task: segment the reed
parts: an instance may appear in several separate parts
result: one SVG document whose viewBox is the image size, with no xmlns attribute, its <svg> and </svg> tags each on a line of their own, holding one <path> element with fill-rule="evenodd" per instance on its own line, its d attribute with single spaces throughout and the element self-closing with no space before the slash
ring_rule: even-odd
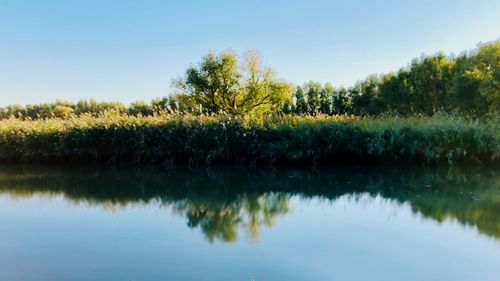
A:
<svg viewBox="0 0 500 281">
<path fill-rule="evenodd" d="M 321 116 L 277 116 L 256 120 L 223 116 L 198 116 L 167 114 L 160 114 L 153 116 L 131 116 L 109 111 L 96 116 L 86 114 L 65 119 L 22 120 L 13 118 L 0 121 L 0 161 L 9 163 L 18 162 L 53 162 L 151 164 L 172 165 L 176 164 L 205 165 L 220 163 L 264 164 L 320 164 L 360 162 L 380 162 L 389 161 L 419 163 L 457 162 L 498 163 L 500 156 L 500 129 L 496 121 L 473 121 L 454 116 L 436 115 L 432 117 L 419 116 L 400 118 L 392 116 L 383 117 Z"/>
</svg>

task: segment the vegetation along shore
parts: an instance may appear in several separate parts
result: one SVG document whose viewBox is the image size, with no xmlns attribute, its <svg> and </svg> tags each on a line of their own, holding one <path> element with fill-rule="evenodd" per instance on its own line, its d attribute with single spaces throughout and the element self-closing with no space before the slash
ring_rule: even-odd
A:
<svg viewBox="0 0 500 281">
<path fill-rule="evenodd" d="M 136 102 L 127 107 L 123 104 L 85 100 L 75 103 L 58 101 L 54 103 L 33 105 L 11 105 L 0 108 L 0 162 L 51 162 L 155 164 L 168 165 L 180 164 L 207 165 L 219 163 L 266 164 L 308 164 L 391 161 L 417 163 L 498 163 L 500 156 L 499 110 L 500 106 L 500 41 L 480 45 L 476 50 L 453 57 L 440 55 L 421 57 L 395 73 L 369 77 L 350 88 L 336 88 L 329 84 L 310 82 L 298 87 L 276 78 L 272 70 L 262 67 L 258 55 L 251 53 L 245 56 L 242 62 L 234 53 L 208 54 L 199 65 L 190 67 L 182 78 L 174 81 L 176 92 L 167 97 L 154 100 L 150 103 Z"/>
</svg>

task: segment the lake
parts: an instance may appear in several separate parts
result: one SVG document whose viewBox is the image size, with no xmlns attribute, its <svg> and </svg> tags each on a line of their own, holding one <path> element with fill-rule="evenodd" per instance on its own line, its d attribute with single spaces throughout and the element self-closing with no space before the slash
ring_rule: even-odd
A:
<svg viewBox="0 0 500 281">
<path fill-rule="evenodd" d="M 319 168 L 265 168 L 219 167 L 208 169 L 158 169 L 55 167 L 17 166 L 0 168 L 0 280 L 115 280 L 120 281 L 139 280 L 287 280 L 412 280 L 495 281 L 500 279 L 500 174 L 493 168 L 461 167 L 402 167 L 374 168 L 360 166 Z"/>
</svg>

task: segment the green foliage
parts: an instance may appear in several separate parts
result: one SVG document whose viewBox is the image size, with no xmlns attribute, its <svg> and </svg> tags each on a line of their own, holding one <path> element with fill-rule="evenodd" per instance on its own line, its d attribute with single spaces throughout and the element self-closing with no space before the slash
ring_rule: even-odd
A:
<svg viewBox="0 0 500 281">
<path fill-rule="evenodd" d="M 474 80 L 478 81 L 479 87 L 479 92 L 486 101 L 490 112 L 494 112 L 498 114 L 500 110 L 500 41 L 495 44 L 489 44 L 481 46 L 477 55 L 473 59 L 473 68 L 466 73 L 466 75 L 471 76 Z"/>
<path fill-rule="evenodd" d="M 290 111 L 296 114 L 307 114 L 314 115 L 318 112 L 325 114 L 352 114 L 360 116 L 375 116 L 389 112 L 403 115 L 424 114 L 430 116 L 437 112 L 459 113 L 464 116 L 475 117 L 481 117 L 498 115 L 500 111 L 500 41 L 479 45 L 477 50 L 469 54 L 464 54 L 457 57 L 446 57 L 441 54 L 433 56 L 426 56 L 413 60 L 409 67 L 401 69 L 397 72 L 379 76 L 370 76 L 353 87 L 336 91 L 332 91 L 329 85 L 323 87 L 320 83 L 310 82 L 297 89 L 294 95 L 294 105 Z M 318 95 L 322 101 L 318 103 Z"/>
<path fill-rule="evenodd" d="M 221 116 L 201 116 L 166 114 L 145 117 L 122 115 L 110 112 L 97 117 L 88 114 L 67 119 L 28 120 L 10 119 L 0 121 L 0 161 L 27 162 L 73 161 L 78 162 L 173 164 L 206 165 L 213 163 L 254 163 L 258 164 L 287 163 L 338 163 L 364 161 L 395 161 L 421 163 L 444 162 L 454 163 L 463 161 L 485 163 L 498 162 L 500 154 L 500 136 L 498 122 L 487 122 L 467 121 L 461 118 L 446 116 L 396 118 L 392 117 L 368 118 L 359 118 L 344 116 L 298 116 L 270 117 L 256 120 Z"/>
<path fill-rule="evenodd" d="M 234 115 L 261 115 L 265 113 L 278 111 L 286 104 L 291 102 L 292 87 L 287 83 L 276 80 L 272 70 L 261 68 L 261 59 L 257 54 L 251 53 L 247 54 L 243 65 L 239 68 L 237 56 L 230 52 L 225 52 L 219 55 L 208 54 L 202 61 L 198 67 L 190 67 L 186 72 L 185 77 L 175 82 L 175 86 L 180 90 L 179 95 L 185 97 L 186 102 L 199 106 L 201 111 L 205 113 L 224 113 Z"/>
<path fill-rule="evenodd" d="M 127 107 L 121 103 L 105 102 L 99 102 L 92 100 L 82 100 L 78 101 L 76 105 L 73 106 L 76 115 L 79 115 L 88 113 L 94 116 L 98 116 L 101 113 L 108 111 L 114 111 L 118 113 L 127 113 Z"/>
<path fill-rule="evenodd" d="M 149 116 L 153 114 L 153 107 L 142 101 L 138 101 L 131 104 L 128 110 L 129 115 L 136 116 Z"/>
<path fill-rule="evenodd" d="M 173 96 L 152 100 L 150 104 L 140 101 L 132 103 L 129 107 L 117 102 L 98 102 L 94 100 L 81 100 L 76 103 L 61 101 L 56 101 L 55 103 L 33 104 L 29 104 L 25 106 L 19 105 L 11 105 L 0 108 L 0 120 L 14 117 L 23 120 L 30 120 L 56 118 L 67 118 L 71 116 L 79 116 L 87 114 L 96 117 L 106 112 L 114 112 L 118 114 L 140 115 L 145 116 L 151 116 L 159 112 L 176 112 L 181 109 L 185 112 L 189 112 L 186 106 L 181 101 L 181 106 L 178 106 L 177 97 Z"/>
<path fill-rule="evenodd" d="M 74 113 L 74 109 L 68 106 L 58 105 L 57 104 L 54 108 L 53 113 L 54 117 L 59 118 L 66 119 L 73 115 Z"/>
<path fill-rule="evenodd" d="M 311 81 L 293 90 L 292 86 L 275 78 L 272 70 L 262 68 L 259 56 L 251 53 L 246 56 L 244 62 L 240 65 L 235 54 L 227 52 L 216 55 L 212 53 L 203 58 L 201 63 L 188 69 L 184 77 L 174 83 L 180 92 L 147 103 L 143 101 L 134 102 L 128 107 L 119 103 L 97 102 L 93 100 L 81 101 L 75 104 L 69 102 L 57 101 L 53 103 L 23 106 L 19 105 L 12 105 L 0 108 L 0 120 L 12 117 L 23 119 L 42 119 L 74 115 L 78 116 L 89 113 L 96 116 L 106 111 L 113 111 L 122 114 L 149 116 L 162 112 L 199 115 L 225 114 L 255 118 L 276 114 L 314 115 L 323 114 L 330 115 L 347 114 L 359 116 L 377 116 L 389 113 L 401 116 L 420 114 L 431 116 L 437 112 L 442 112 L 475 118 L 493 118 L 500 114 L 500 41 L 481 45 L 474 51 L 454 57 L 447 57 L 442 54 L 426 56 L 413 60 L 409 66 L 396 72 L 383 75 L 372 75 L 352 87 L 336 89 L 331 85 Z"/>
</svg>

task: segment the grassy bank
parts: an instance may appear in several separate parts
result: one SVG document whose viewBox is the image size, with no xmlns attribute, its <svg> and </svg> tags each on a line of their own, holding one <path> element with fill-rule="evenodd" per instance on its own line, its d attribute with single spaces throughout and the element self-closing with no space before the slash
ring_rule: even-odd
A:
<svg viewBox="0 0 500 281">
<path fill-rule="evenodd" d="M 235 163 L 256 164 L 373 162 L 392 161 L 418 163 L 457 162 L 498 163 L 500 156 L 500 128 L 493 122 L 474 122 L 452 117 L 443 116 L 398 118 L 391 117 L 361 118 L 342 116 L 303 117 L 299 116 L 277 117 L 258 122 L 222 117 L 164 115 L 144 117 L 105 113 L 98 117 L 87 115 L 66 119 L 30 120 L 7 119 L 0 122 L 0 162 L 61 162 L 157 164 L 171 165 L 175 164 L 206 165 L 216 163 Z"/>
</svg>

